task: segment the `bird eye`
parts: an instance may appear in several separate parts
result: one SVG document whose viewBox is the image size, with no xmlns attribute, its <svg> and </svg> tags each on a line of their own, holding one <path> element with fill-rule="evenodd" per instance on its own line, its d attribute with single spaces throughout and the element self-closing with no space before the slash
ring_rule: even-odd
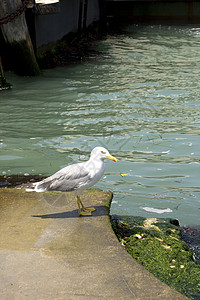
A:
<svg viewBox="0 0 200 300">
<path fill-rule="evenodd" d="M 101 152 L 102 154 L 106 154 L 106 152 L 102 151 Z"/>
</svg>

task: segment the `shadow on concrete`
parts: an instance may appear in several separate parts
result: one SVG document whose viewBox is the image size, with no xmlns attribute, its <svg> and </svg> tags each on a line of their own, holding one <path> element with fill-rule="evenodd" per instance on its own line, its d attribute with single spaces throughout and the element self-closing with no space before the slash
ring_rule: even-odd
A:
<svg viewBox="0 0 200 300">
<path fill-rule="evenodd" d="M 80 218 L 79 214 L 77 209 L 75 210 L 70 211 L 55 213 L 51 214 L 39 215 L 32 215 L 32 217 L 40 218 L 45 219 L 56 219 L 73 218 Z M 104 216 L 108 214 L 108 210 L 104 207 L 106 206 L 94 206 L 96 210 L 97 211 L 92 212 L 92 215 L 90 216 L 81 216 L 81 218 L 88 218 L 95 217 Z"/>
</svg>

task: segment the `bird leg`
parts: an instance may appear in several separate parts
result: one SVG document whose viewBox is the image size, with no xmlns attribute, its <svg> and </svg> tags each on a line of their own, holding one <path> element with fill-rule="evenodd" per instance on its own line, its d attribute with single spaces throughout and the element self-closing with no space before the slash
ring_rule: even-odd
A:
<svg viewBox="0 0 200 300">
<path fill-rule="evenodd" d="M 80 216 L 85 215 L 87 216 L 88 214 L 88 216 L 91 215 L 91 212 L 96 210 L 94 209 L 96 208 L 91 207 L 93 208 L 86 208 L 83 204 L 79 196 L 77 196 L 77 201 L 79 213 Z M 81 210 L 81 205 L 83 210 L 82 212 Z"/>
<path fill-rule="evenodd" d="M 85 207 L 82 202 L 80 198 L 79 197 L 80 203 L 84 211 L 91 211 L 91 212 L 96 210 L 94 207 L 88 208 Z"/>
<path fill-rule="evenodd" d="M 79 216 L 90 216 L 91 215 L 91 211 L 87 211 L 86 208 L 84 211 L 84 208 L 82 212 L 81 210 L 81 207 L 79 207 L 83 205 L 80 203 L 82 203 L 80 199 L 81 198 L 77 196 L 77 201 L 79 213 Z"/>
</svg>

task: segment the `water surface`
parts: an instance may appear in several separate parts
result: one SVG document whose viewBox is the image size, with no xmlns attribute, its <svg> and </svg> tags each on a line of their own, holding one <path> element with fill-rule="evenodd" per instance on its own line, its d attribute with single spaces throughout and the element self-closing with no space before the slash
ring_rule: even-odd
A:
<svg viewBox="0 0 200 300">
<path fill-rule="evenodd" d="M 111 214 L 136 215 L 151 217 L 163 217 L 178 218 L 181 224 L 199 224 L 200 204 L 200 153 L 199 149 L 200 137 L 200 28 L 189 26 L 135 26 L 126 27 L 123 34 L 108 37 L 95 45 L 102 54 L 82 63 L 44 71 L 43 75 L 37 78 L 27 78 L 19 77 L 11 73 L 7 74 L 7 81 L 13 83 L 13 90 L 0 92 L 0 173 L 5 175 L 16 174 L 38 174 L 49 175 L 68 164 L 86 160 L 92 148 L 99 145 L 105 146 L 120 160 L 116 163 L 108 161 L 105 175 L 96 187 L 113 190 L 114 194 L 111 210 Z"/>
</svg>

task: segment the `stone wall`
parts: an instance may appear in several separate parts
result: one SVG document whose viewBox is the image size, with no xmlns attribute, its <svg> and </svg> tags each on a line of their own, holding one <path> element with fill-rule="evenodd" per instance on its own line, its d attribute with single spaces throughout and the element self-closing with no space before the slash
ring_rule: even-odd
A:
<svg viewBox="0 0 200 300">
<path fill-rule="evenodd" d="M 36 43 L 36 47 L 39 48 L 50 43 L 53 43 L 60 39 L 67 34 L 71 32 L 77 32 L 78 28 L 79 8 L 80 0 L 60 0 L 60 12 L 54 14 L 38 15 L 35 16 L 35 21 Z M 99 20 L 99 0 L 88 0 L 87 19 L 87 26 L 93 22 Z"/>
</svg>

